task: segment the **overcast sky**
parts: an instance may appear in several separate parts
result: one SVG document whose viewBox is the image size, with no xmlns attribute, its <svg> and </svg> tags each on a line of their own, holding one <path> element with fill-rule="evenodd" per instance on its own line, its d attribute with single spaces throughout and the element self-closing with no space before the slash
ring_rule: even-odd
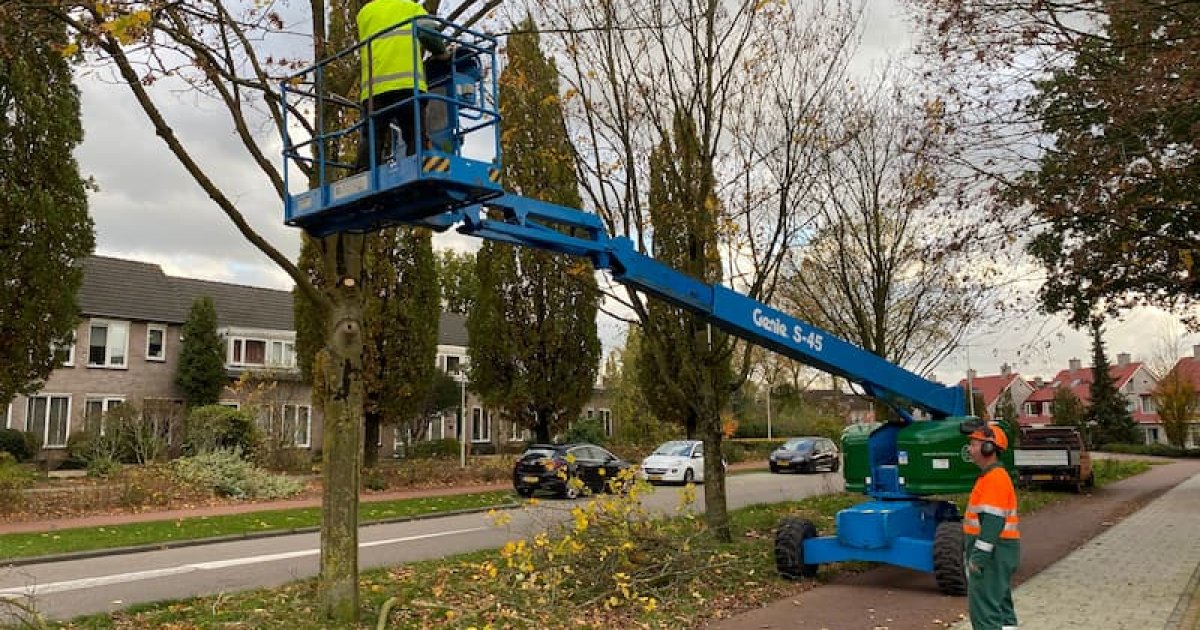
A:
<svg viewBox="0 0 1200 630">
<path fill-rule="evenodd" d="M 101 190 L 91 196 L 91 209 L 97 232 L 97 253 L 161 264 L 167 274 L 289 290 L 290 279 L 249 244 L 191 179 L 153 131 L 126 87 L 91 73 L 80 78 L 86 138 L 76 153 L 83 173 L 94 178 Z M 219 105 L 184 92 L 169 93 L 160 88 L 155 92 L 167 99 L 165 109 L 172 125 L 205 169 L 238 203 L 259 233 L 294 260 L 299 252 L 299 232 L 282 224 L 282 208 L 264 177 L 239 146 Z M 1071 358 L 1080 358 L 1088 365 L 1091 356 L 1088 338 L 1054 319 L 1027 317 L 1008 322 L 972 336 L 968 346 L 939 366 L 935 374 L 945 382 L 960 379 L 969 363 L 982 374 L 996 373 L 1004 362 L 1026 376 L 1051 376 Z M 1185 337 L 1168 314 L 1145 309 L 1111 324 L 1106 338 L 1111 358 L 1119 352 L 1130 352 L 1136 360 L 1150 359 L 1168 335 L 1189 353 L 1195 337 Z M 870 0 L 862 51 L 854 65 L 864 72 L 879 61 L 904 52 L 910 44 L 909 30 L 890 0 Z M 611 320 L 601 322 L 601 333 L 607 349 L 622 342 L 622 327 Z M 474 249 L 474 240 L 454 235 L 437 240 L 440 246 Z"/>
</svg>

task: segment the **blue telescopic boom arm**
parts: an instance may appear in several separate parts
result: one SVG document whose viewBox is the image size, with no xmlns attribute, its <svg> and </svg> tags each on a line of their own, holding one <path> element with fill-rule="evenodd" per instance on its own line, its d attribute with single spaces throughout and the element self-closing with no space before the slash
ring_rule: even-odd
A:
<svg viewBox="0 0 1200 630">
<path fill-rule="evenodd" d="M 460 211 L 455 217 L 443 217 L 438 227 L 444 227 L 448 219 L 456 224 L 461 219 L 460 232 L 482 238 L 589 258 L 595 268 L 610 271 L 615 281 L 687 309 L 732 334 L 800 362 L 860 384 L 868 395 L 889 403 L 907 423 L 913 421 L 906 410 L 917 406 L 937 418 L 963 415 L 965 404 L 961 388 L 937 384 L 883 359 L 821 329 L 725 287 L 702 282 L 636 251 L 628 238 L 609 238 L 597 215 L 507 193 L 489 202 L 482 211 L 478 206 Z"/>
</svg>

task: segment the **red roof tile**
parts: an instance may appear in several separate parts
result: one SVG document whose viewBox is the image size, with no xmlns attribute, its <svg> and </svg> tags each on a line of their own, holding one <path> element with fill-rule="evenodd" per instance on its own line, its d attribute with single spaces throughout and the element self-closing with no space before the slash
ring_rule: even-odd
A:
<svg viewBox="0 0 1200 630">
<path fill-rule="evenodd" d="M 1019 377 L 1015 374 L 1001 375 L 980 376 L 972 379 L 971 384 L 974 389 L 982 395 L 985 405 L 989 406 L 993 404 L 1011 383 Z M 958 385 L 965 390 L 967 386 L 967 379 L 959 380 Z"/>
<path fill-rule="evenodd" d="M 1090 386 L 1093 381 L 1093 368 L 1084 368 L 1079 370 L 1062 370 L 1041 388 L 1037 390 L 1028 398 L 1026 402 L 1052 402 L 1058 387 L 1068 387 L 1086 406 L 1090 401 Z M 1142 362 L 1132 362 L 1125 365 L 1110 366 L 1109 371 L 1115 386 L 1119 391 L 1136 371 L 1142 366 Z"/>
</svg>

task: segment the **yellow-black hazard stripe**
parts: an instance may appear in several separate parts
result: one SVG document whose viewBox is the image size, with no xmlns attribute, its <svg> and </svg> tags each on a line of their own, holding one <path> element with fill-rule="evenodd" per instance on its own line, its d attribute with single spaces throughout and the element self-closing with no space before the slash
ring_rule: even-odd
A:
<svg viewBox="0 0 1200 630">
<path fill-rule="evenodd" d="M 437 156 L 425 158 L 423 165 L 423 171 L 428 172 L 447 172 L 450 166 L 450 162 L 449 158 Z"/>
<path fill-rule="evenodd" d="M 499 169 L 489 169 L 488 174 L 489 180 L 494 183 L 498 182 L 500 178 L 500 173 Z"/>
</svg>

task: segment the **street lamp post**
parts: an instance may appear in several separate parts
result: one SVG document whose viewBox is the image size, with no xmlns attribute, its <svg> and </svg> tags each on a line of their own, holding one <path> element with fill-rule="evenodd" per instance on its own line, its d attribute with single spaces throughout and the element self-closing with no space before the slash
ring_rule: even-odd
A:
<svg viewBox="0 0 1200 630">
<path fill-rule="evenodd" d="M 467 437 L 466 422 L 467 418 L 466 413 L 467 409 L 466 404 L 466 386 L 467 378 L 465 373 L 460 373 L 458 377 L 461 391 L 459 431 L 460 451 L 460 467 L 466 469 L 466 443 Z"/>
<path fill-rule="evenodd" d="M 766 389 L 766 408 L 767 430 L 767 439 L 773 439 L 771 405 L 771 387 L 768 382 Z"/>
</svg>

